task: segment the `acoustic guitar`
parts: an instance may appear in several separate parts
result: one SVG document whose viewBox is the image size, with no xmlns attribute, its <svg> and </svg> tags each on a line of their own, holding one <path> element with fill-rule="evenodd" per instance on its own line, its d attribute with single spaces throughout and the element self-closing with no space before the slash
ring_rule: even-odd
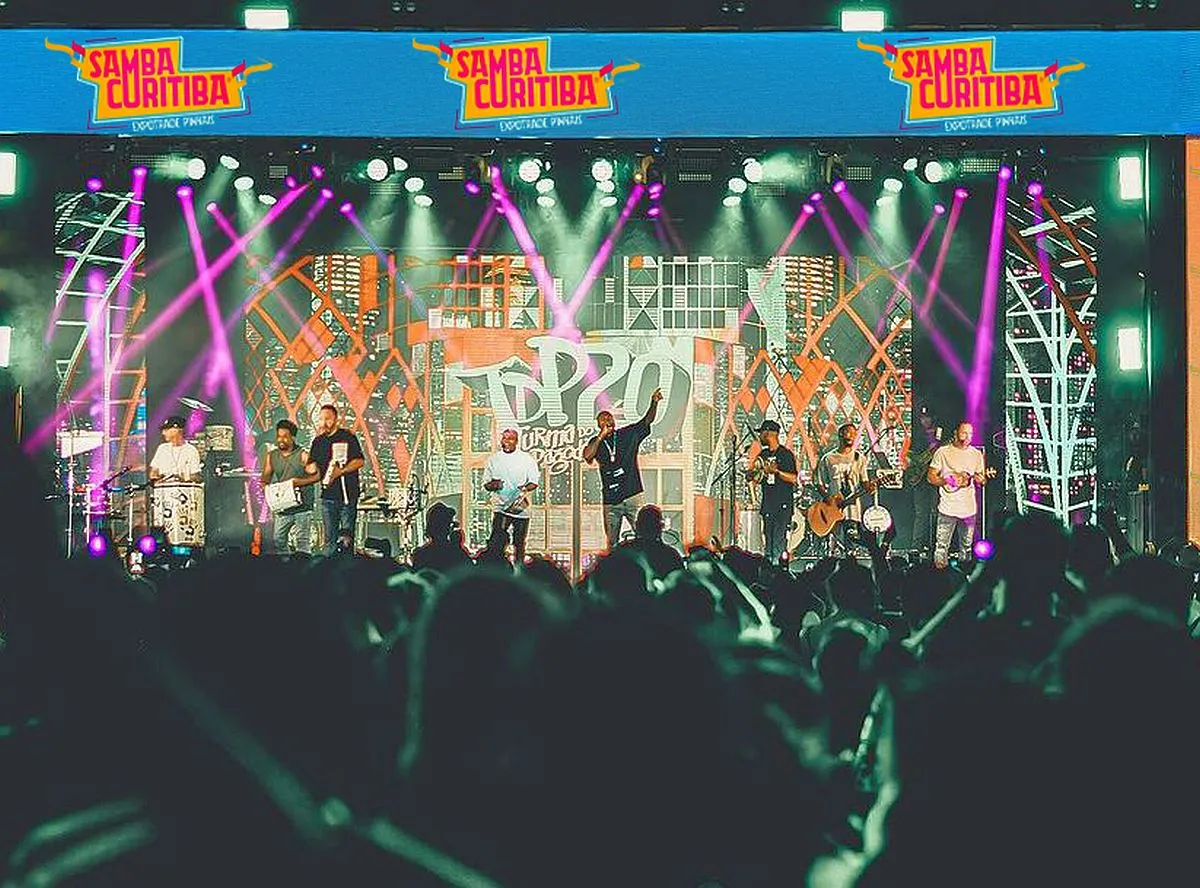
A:
<svg viewBox="0 0 1200 888">
<path fill-rule="evenodd" d="M 870 492 L 867 485 L 861 485 L 848 496 L 837 494 L 825 500 L 816 502 L 809 507 L 807 514 L 808 529 L 815 535 L 822 538 L 828 536 L 845 517 L 844 510 L 855 502 L 865 493 Z"/>
</svg>

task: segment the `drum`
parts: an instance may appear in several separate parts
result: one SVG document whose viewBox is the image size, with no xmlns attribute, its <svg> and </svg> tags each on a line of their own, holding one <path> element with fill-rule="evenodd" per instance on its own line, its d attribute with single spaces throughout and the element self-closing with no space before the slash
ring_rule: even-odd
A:
<svg viewBox="0 0 1200 888">
<path fill-rule="evenodd" d="M 797 508 L 793 515 L 792 521 L 789 529 L 786 546 L 788 553 L 795 552 L 801 545 L 806 535 L 807 528 L 805 514 L 802 508 Z"/>
<path fill-rule="evenodd" d="M 862 524 L 869 531 L 875 533 L 885 533 L 892 525 L 892 518 L 890 512 L 881 505 L 875 504 L 864 510 L 862 517 Z"/>
<path fill-rule="evenodd" d="M 300 489 L 293 484 L 291 478 L 282 481 L 266 485 L 264 491 L 266 502 L 272 514 L 277 514 L 289 509 L 293 509 L 302 504 Z"/>
<path fill-rule="evenodd" d="M 188 546 L 203 546 L 205 542 L 204 486 L 200 483 L 189 482 L 155 484 L 152 493 L 152 525 L 163 529 L 169 542 L 173 545 Z"/>
</svg>

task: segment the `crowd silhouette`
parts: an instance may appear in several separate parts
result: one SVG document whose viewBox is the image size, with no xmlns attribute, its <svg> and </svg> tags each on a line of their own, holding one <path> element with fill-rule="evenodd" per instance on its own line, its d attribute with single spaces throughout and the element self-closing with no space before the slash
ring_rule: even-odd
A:
<svg viewBox="0 0 1200 888">
<path fill-rule="evenodd" d="M 1192 803 L 1200 786 L 1189 756 L 1198 747 L 1195 567 L 1184 548 L 1169 558 L 1133 554 L 1110 525 L 1065 529 L 1045 515 L 999 515 L 993 522 L 994 559 L 941 572 L 873 548 L 866 556 L 771 571 L 754 554 L 699 548 L 682 555 L 662 541 L 662 514 L 648 506 L 635 534 L 574 583 L 554 563 L 536 556 L 513 568 L 498 540 L 473 559 L 450 513 L 429 514 L 429 541 L 407 566 L 387 557 L 275 558 L 232 553 L 131 578 L 118 558 L 63 557 L 43 485 L 32 468 L 14 472 L 0 531 L 0 847 L 4 886 L 332 885 L 737 888 L 768 886 L 1106 886 L 1191 884 Z"/>
</svg>

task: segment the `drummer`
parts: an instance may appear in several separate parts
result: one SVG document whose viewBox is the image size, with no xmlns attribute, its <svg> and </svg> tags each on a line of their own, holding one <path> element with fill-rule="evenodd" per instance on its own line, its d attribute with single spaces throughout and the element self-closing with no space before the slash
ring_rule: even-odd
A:
<svg viewBox="0 0 1200 888">
<path fill-rule="evenodd" d="M 197 482 L 201 480 L 201 462 L 199 452 L 194 445 L 184 440 L 185 420 L 180 416 L 174 415 L 167 418 L 160 427 L 164 443 L 159 444 L 150 463 L 149 474 L 150 480 L 155 483 L 173 481 Z"/>
</svg>

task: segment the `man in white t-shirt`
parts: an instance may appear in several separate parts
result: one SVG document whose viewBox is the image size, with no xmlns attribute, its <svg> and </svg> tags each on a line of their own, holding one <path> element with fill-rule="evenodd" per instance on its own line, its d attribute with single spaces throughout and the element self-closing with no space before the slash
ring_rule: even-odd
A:
<svg viewBox="0 0 1200 888">
<path fill-rule="evenodd" d="M 184 440 L 184 419 L 179 416 L 171 416 L 166 419 L 160 428 L 164 440 L 157 448 L 150 463 L 149 476 L 151 481 L 157 483 L 161 481 L 201 481 L 201 462 L 199 452 L 195 446 Z"/>
<path fill-rule="evenodd" d="M 519 435 L 516 429 L 505 429 L 501 436 L 501 450 L 491 455 L 485 465 L 483 474 L 484 488 L 491 493 L 493 512 L 492 537 L 502 534 L 507 537 L 511 529 L 516 564 L 523 564 L 529 520 L 530 493 L 538 487 L 540 470 L 535 460 L 528 453 L 518 449 Z"/>
<path fill-rule="evenodd" d="M 938 448 L 933 457 L 927 475 L 929 483 L 940 490 L 936 525 L 934 563 L 940 570 L 948 565 L 950 547 L 955 531 L 958 531 L 960 561 L 966 561 L 971 555 L 975 531 L 977 508 L 976 487 L 984 484 L 987 479 L 983 452 L 972 446 L 973 426 L 964 421 L 957 428 L 951 443 Z"/>
</svg>

